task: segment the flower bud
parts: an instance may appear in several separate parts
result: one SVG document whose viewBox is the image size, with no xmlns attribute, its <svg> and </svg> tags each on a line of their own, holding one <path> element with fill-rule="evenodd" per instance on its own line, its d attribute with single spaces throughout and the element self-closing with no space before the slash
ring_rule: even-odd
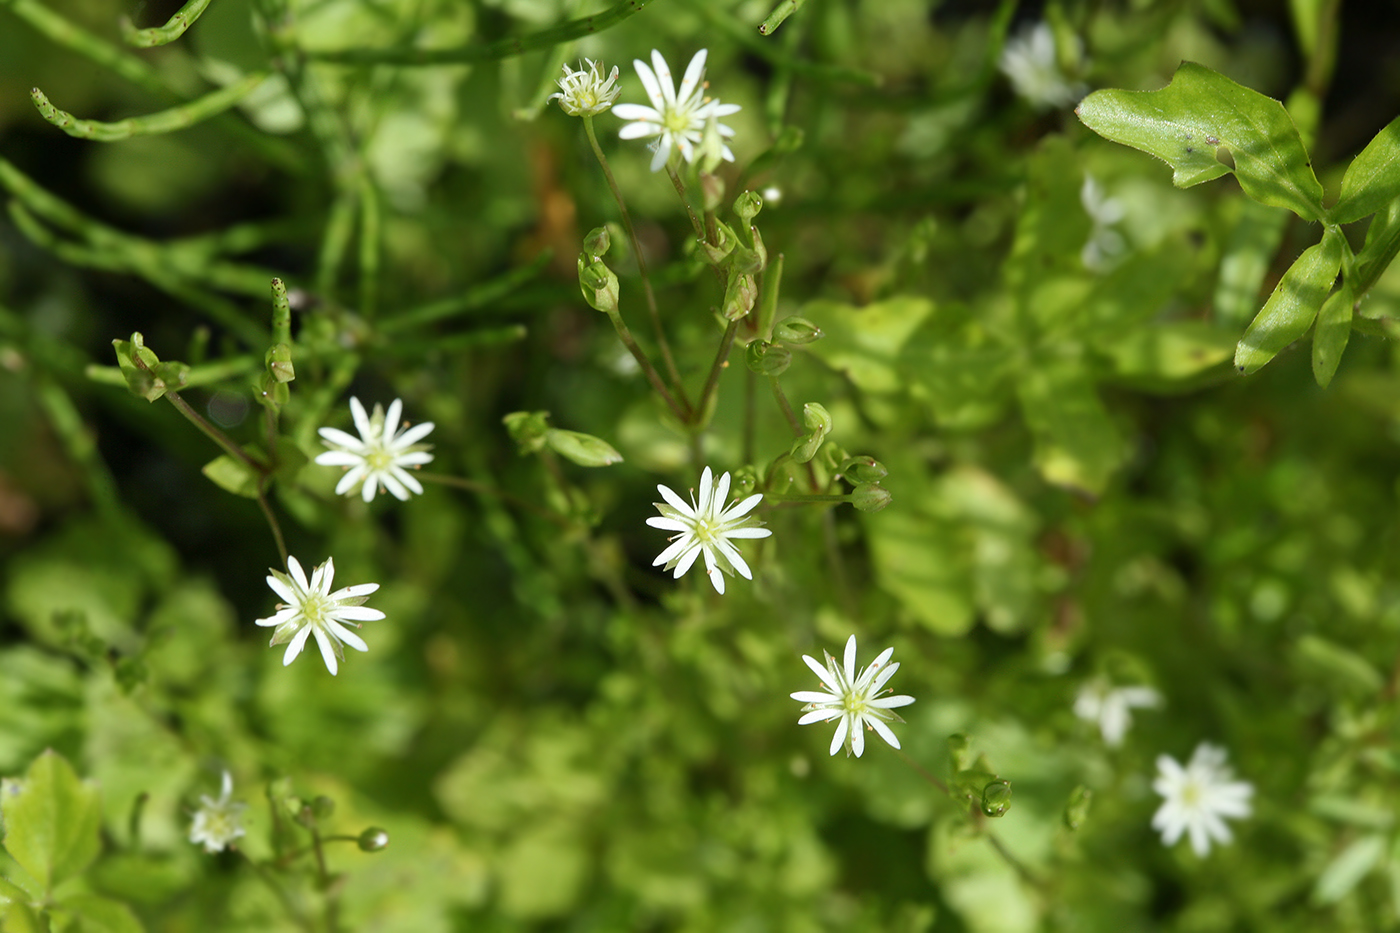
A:
<svg viewBox="0 0 1400 933">
<path fill-rule="evenodd" d="M 751 371 L 759 375 L 776 376 L 786 371 L 791 363 L 792 357 L 791 351 L 785 347 L 760 340 L 755 340 L 749 344 L 746 350 L 746 364 Z"/>
<path fill-rule="evenodd" d="M 838 472 L 855 483 L 877 483 L 888 475 L 888 470 L 882 463 L 869 456 L 858 456 L 849 458 L 842 463 Z"/>
<path fill-rule="evenodd" d="M 618 308 L 619 286 L 616 275 L 600 260 L 589 258 L 586 253 L 581 253 L 578 260 L 578 270 L 581 292 L 586 302 L 595 309 L 607 313 L 616 313 Z"/>
<path fill-rule="evenodd" d="M 747 465 L 737 469 L 732 472 L 731 494 L 737 498 L 743 498 L 752 493 L 756 485 L 756 469 L 751 465 Z"/>
<path fill-rule="evenodd" d="M 554 451 L 572 462 L 585 467 L 601 467 L 620 462 L 624 459 L 613 447 L 601 439 L 584 433 L 550 428 L 545 435 L 545 443 Z"/>
<path fill-rule="evenodd" d="M 727 320 L 734 321 L 741 319 L 751 312 L 757 299 L 758 290 L 754 276 L 747 274 L 741 274 L 736 276 L 732 275 L 725 295 L 722 313 Z"/>
<path fill-rule="evenodd" d="M 324 795 L 318 795 L 311 803 L 311 809 L 313 814 L 316 819 L 321 820 L 329 818 L 334 813 L 335 807 L 335 801 L 329 797 Z"/>
<path fill-rule="evenodd" d="M 1010 806 L 1012 793 L 1010 782 L 1003 779 L 998 779 L 987 784 L 983 790 L 981 800 L 981 809 L 984 815 L 991 818 L 998 818 L 1004 816 Z"/>
<path fill-rule="evenodd" d="M 279 383 L 287 383 L 296 379 L 291 354 L 291 349 L 288 345 L 280 343 L 270 348 L 265 356 L 265 363 L 272 377 Z"/>
<path fill-rule="evenodd" d="M 800 316 L 791 316 L 778 323 L 774 329 L 774 339 L 783 343 L 797 346 L 806 345 L 824 337 L 824 332 L 812 322 Z"/>
<path fill-rule="evenodd" d="M 366 852 L 375 852 L 383 850 L 389 843 L 389 835 L 386 830 L 378 827 L 369 827 L 362 832 L 357 840 L 360 850 Z"/>
<path fill-rule="evenodd" d="M 1079 785 L 1071 792 L 1063 814 L 1063 820 L 1066 827 L 1072 831 L 1077 831 L 1086 818 L 1092 799 L 1092 791 L 1084 785 Z"/>
<path fill-rule="evenodd" d="M 750 225 L 750 236 L 753 247 L 753 261 L 755 265 L 754 271 L 761 271 L 767 267 L 768 261 L 768 254 L 763 239 L 757 226 Z"/>
<path fill-rule="evenodd" d="M 583 241 L 584 252 L 593 259 L 597 259 L 607 253 L 610 247 L 610 234 L 607 226 L 601 226 L 590 231 Z"/>
<path fill-rule="evenodd" d="M 113 340 L 119 367 L 130 391 L 152 402 L 163 396 L 167 390 L 182 388 L 185 384 L 189 370 L 186 364 L 174 361 L 162 363 L 154 352 L 145 347 L 142 334 L 134 331 L 130 341 Z"/>
<path fill-rule="evenodd" d="M 725 223 L 719 222 L 716 225 L 718 244 L 711 244 L 704 240 L 697 241 L 697 247 L 703 260 L 712 265 L 718 265 L 734 251 L 738 241 L 732 230 Z"/>
<path fill-rule="evenodd" d="M 828 411 L 819 403 L 806 403 L 803 409 L 803 420 L 810 433 L 796 441 L 791 450 L 791 457 L 799 463 L 806 463 L 811 461 L 834 426 L 834 422 Z"/>
<path fill-rule="evenodd" d="M 734 213 L 740 217 L 745 224 L 750 224 L 762 209 L 764 204 L 763 198 L 756 192 L 747 190 L 737 198 L 733 206 Z"/>
<path fill-rule="evenodd" d="M 892 501 L 892 495 L 888 490 L 876 483 L 865 483 L 856 486 L 851 495 L 851 502 L 856 509 L 865 512 L 878 512 L 887 507 Z"/>
<path fill-rule="evenodd" d="M 503 417 L 502 421 L 511 437 L 519 445 L 521 455 L 536 453 L 545 447 L 550 429 L 548 422 L 549 412 L 528 412 L 521 411 L 510 413 Z"/>
</svg>

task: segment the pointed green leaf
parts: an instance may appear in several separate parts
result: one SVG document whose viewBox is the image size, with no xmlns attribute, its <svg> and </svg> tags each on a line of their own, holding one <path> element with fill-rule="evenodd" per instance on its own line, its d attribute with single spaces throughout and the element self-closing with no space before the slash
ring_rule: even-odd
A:
<svg viewBox="0 0 1400 933">
<path fill-rule="evenodd" d="M 1199 64 L 1184 61 L 1166 88 L 1143 92 L 1107 89 L 1091 93 L 1075 111 L 1085 124 L 1104 137 L 1154 155 L 1172 166 L 1174 184 L 1184 188 L 1220 177 L 1232 168 L 1245 194 L 1262 203 L 1288 208 L 1308 220 L 1323 218 L 1322 191 L 1297 128 L 1282 103 L 1243 86 Z"/>
<path fill-rule="evenodd" d="M 1344 280 L 1342 287 L 1326 301 L 1318 317 L 1313 342 L 1312 364 L 1315 378 L 1319 386 L 1326 388 L 1334 376 L 1350 336 L 1354 304 L 1353 291 L 1349 282 Z"/>
<path fill-rule="evenodd" d="M 552 450 L 574 463 L 586 467 L 600 467 L 622 462 L 623 458 L 611 445 L 597 437 L 584 433 L 551 428 L 546 431 L 545 442 Z"/>
<path fill-rule="evenodd" d="M 18 787 L 9 784 L 0 802 L 5 828 L 4 846 L 17 863 L 48 891 L 61 882 L 83 871 L 98 854 L 101 808 L 97 789 L 81 781 L 66 760 L 49 749 L 37 758 Z"/>
<path fill-rule="evenodd" d="M 1244 326 L 1258 310 L 1259 293 L 1271 263 L 1278 252 L 1289 216 L 1287 212 L 1250 200 L 1242 199 L 1240 216 L 1229 236 L 1219 263 L 1219 273 L 1213 298 L 1216 320 L 1222 324 L 1236 328 Z"/>
<path fill-rule="evenodd" d="M 1348 167 L 1343 179 L 1339 200 L 1332 210 L 1332 220 L 1337 223 L 1352 222 L 1382 209 L 1390 202 L 1400 196 L 1400 116 L 1380 131 Z"/>
<path fill-rule="evenodd" d="M 1388 203 L 1384 211 L 1375 215 L 1368 226 L 1365 242 L 1354 266 L 1355 273 L 1353 287 L 1355 295 L 1364 295 L 1377 281 L 1400 251 L 1400 197 Z"/>
<path fill-rule="evenodd" d="M 1235 365 L 1242 373 L 1251 374 L 1266 364 L 1280 351 L 1305 334 L 1312 325 L 1337 276 L 1342 257 L 1343 239 L 1339 231 L 1332 227 L 1325 233 L 1321 242 L 1304 251 L 1285 273 L 1268 300 L 1238 343 L 1235 356 Z"/>
<path fill-rule="evenodd" d="M 81 919 L 81 930 L 85 933 L 143 933 L 143 927 L 130 908 L 121 902 L 93 894 L 76 894 L 64 899 L 60 905 L 62 909 L 70 911 Z"/>
<path fill-rule="evenodd" d="M 1335 903 L 1352 890 L 1378 863 L 1385 850 L 1385 837 L 1379 833 L 1360 837 L 1339 854 L 1327 867 L 1319 877 L 1312 892 L 1312 901 L 1318 905 Z"/>
<path fill-rule="evenodd" d="M 236 495 L 256 499 L 258 492 L 258 476 L 256 471 L 245 462 L 228 455 L 221 455 L 208 463 L 201 469 L 205 476 L 220 487 Z"/>
</svg>

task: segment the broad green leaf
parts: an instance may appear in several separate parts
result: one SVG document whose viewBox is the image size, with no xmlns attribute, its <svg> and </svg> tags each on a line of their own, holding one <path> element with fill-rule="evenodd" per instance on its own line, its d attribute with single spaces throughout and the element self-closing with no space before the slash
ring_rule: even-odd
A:
<svg viewBox="0 0 1400 933">
<path fill-rule="evenodd" d="M 944 428 L 964 430 L 988 424 L 1003 418 L 1010 398 L 1009 378 L 1014 370 L 1014 350 L 1002 340 L 1007 328 L 999 327 L 996 314 L 986 307 L 974 311 L 965 305 L 951 304 L 939 307 L 909 340 L 899 361 L 899 371 L 914 397 L 927 406 L 935 420 Z"/>
<path fill-rule="evenodd" d="M 878 581 L 883 589 L 898 599 L 908 614 L 935 634 L 952 637 L 966 633 L 972 625 L 974 611 L 972 584 L 966 564 L 968 551 L 966 538 L 959 529 L 944 520 L 897 509 L 890 509 L 864 519 L 865 528 Z"/>
<path fill-rule="evenodd" d="M 1134 385 L 1153 391 L 1181 391 L 1195 386 L 1197 377 L 1230 360 L 1235 346 L 1235 338 L 1231 333 L 1201 321 L 1181 321 L 1140 327 L 1111 341 L 1103 341 L 1098 347 L 1111 361 L 1115 375 Z"/>
<path fill-rule="evenodd" d="M 814 322 L 826 332 L 827 338 L 811 345 L 809 351 L 835 369 L 846 374 L 857 387 L 866 392 L 896 392 L 905 386 L 894 366 L 906 341 L 935 308 L 927 298 L 912 296 L 898 296 L 862 307 L 823 301 L 810 303 L 803 308 L 802 315 Z"/>
<path fill-rule="evenodd" d="M 1400 116 L 1379 132 L 1348 167 L 1343 179 L 1339 200 L 1331 211 L 1333 223 L 1347 223 L 1381 210 L 1400 195 Z"/>
<path fill-rule="evenodd" d="M 1020 377 L 1017 387 L 1025 419 L 1035 441 L 1034 463 L 1047 482 L 1081 490 L 1094 495 L 1101 493 L 1126 454 L 1126 448 L 1094 389 L 1087 369 L 1080 360 L 1032 360 Z"/>
<path fill-rule="evenodd" d="M 1063 135 L 1048 136 L 1028 162 L 1024 201 L 1011 251 L 1005 263 L 1005 279 L 1029 311 L 1052 321 L 1056 317 L 1030 300 L 1028 292 L 1043 287 L 1047 279 L 1066 276 L 1083 277 L 1081 250 L 1092 230 L 1092 221 L 1080 199 L 1085 177 L 1083 159 Z"/>
<path fill-rule="evenodd" d="M 1355 840 L 1330 863 L 1318 878 L 1312 893 L 1312 903 L 1321 905 L 1335 903 L 1348 893 L 1376 866 L 1385 849 L 1385 835 L 1371 834 Z"/>
<path fill-rule="evenodd" d="M 0 911 L 0 933 L 49 933 L 51 928 L 45 916 L 38 910 L 25 903 L 16 901 Z"/>
<path fill-rule="evenodd" d="M 1306 333 L 1313 323 L 1337 276 L 1342 257 L 1343 239 L 1339 231 L 1333 228 L 1325 233 L 1321 242 L 1304 251 L 1285 273 L 1264 306 L 1241 338 L 1236 348 L 1235 367 L 1245 374 L 1252 374 L 1270 361 L 1279 352 Z"/>
<path fill-rule="evenodd" d="M 48 891 L 61 882 L 83 871 L 98 854 L 101 807 L 97 789 L 81 781 L 66 760 L 49 749 L 37 758 L 15 792 L 5 794 L 0 802 L 5 828 L 4 847 L 18 863 Z"/>
<path fill-rule="evenodd" d="M 1278 251 L 1289 215 L 1282 210 L 1247 199 L 1240 199 L 1240 216 L 1226 242 L 1219 266 L 1219 274 L 1214 294 L 1215 318 L 1223 324 L 1243 327 L 1259 309 L 1259 294 L 1270 265 Z"/>
<path fill-rule="evenodd" d="M 258 490 L 258 473 L 246 463 L 229 455 L 222 455 L 207 463 L 202 469 L 203 474 L 221 488 L 236 495 L 256 499 Z"/>
<path fill-rule="evenodd" d="M 1313 342 L 1312 365 L 1315 378 L 1320 387 L 1326 388 L 1332 380 L 1349 339 L 1353 314 L 1354 298 L 1350 283 L 1344 279 L 1341 287 L 1325 302 L 1318 317 Z"/>
<path fill-rule="evenodd" d="M 143 927 L 130 908 L 120 902 L 93 894 L 78 894 L 64 899 L 59 906 L 80 918 L 80 929 L 86 933 L 143 933 Z"/>
<path fill-rule="evenodd" d="M 1138 92 L 1107 88 L 1088 95 L 1075 111 L 1085 124 L 1104 137 L 1154 155 L 1173 166 L 1173 183 L 1183 188 L 1214 179 L 1232 170 L 1246 194 L 1262 203 L 1288 208 L 1309 221 L 1323 218 L 1322 190 L 1295 124 L 1280 102 L 1243 86 L 1197 63 L 1183 62 L 1166 89 Z"/>
</svg>

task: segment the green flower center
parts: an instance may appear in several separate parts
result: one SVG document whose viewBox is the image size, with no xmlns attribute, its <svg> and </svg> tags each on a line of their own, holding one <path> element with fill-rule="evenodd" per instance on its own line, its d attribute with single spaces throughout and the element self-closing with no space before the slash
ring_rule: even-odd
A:
<svg viewBox="0 0 1400 933">
<path fill-rule="evenodd" d="M 389 451 L 382 447 L 377 446 L 364 456 L 366 461 L 372 472 L 381 472 L 385 471 L 392 465 L 394 457 Z"/>
<path fill-rule="evenodd" d="M 689 113 L 683 113 L 674 108 L 668 108 L 663 116 L 663 123 L 668 130 L 678 133 L 687 130 L 691 124 L 691 119 Z"/>
</svg>

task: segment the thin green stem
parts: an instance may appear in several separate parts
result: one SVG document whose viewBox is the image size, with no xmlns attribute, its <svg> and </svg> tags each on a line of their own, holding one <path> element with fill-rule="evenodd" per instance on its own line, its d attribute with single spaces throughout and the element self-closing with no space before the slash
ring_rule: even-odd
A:
<svg viewBox="0 0 1400 933">
<path fill-rule="evenodd" d="M 450 317 L 490 307 L 499 299 L 539 276 L 548 264 L 553 255 L 546 250 L 525 266 L 515 269 L 489 281 L 476 285 L 459 295 L 394 313 L 378 324 L 376 329 L 382 334 L 394 334 Z"/>
<path fill-rule="evenodd" d="M 235 105 L 266 79 L 267 73 L 262 72 L 249 75 L 226 87 L 185 104 L 140 117 L 133 117 L 114 122 L 104 122 L 80 119 L 54 106 L 40 89 L 35 87 L 30 90 L 31 100 L 46 121 L 74 137 L 106 142 L 127 139 L 134 136 L 164 134 L 191 126 L 225 111 Z"/>
<path fill-rule="evenodd" d="M 224 433 L 205 419 L 174 390 L 167 390 L 164 395 L 181 414 L 229 455 L 242 462 L 261 476 L 271 472 L 269 464 L 259 461 L 237 445 Z"/>
<path fill-rule="evenodd" d="M 712 395 L 716 389 L 721 371 L 728 366 L 728 358 L 733 345 L 738 326 L 738 320 L 732 320 L 727 326 L 720 345 L 695 409 L 696 424 L 705 419 Z"/>
<path fill-rule="evenodd" d="M 669 377 L 683 406 L 689 411 L 691 407 L 662 324 L 657 303 L 645 258 L 623 195 L 615 179 L 605 155 L 598 141 L 591 115 L 584 115 L 583 120 L 587 138 L 618 206 L 622 222 L 629 239 L 642 281 L 649 313 L 659 348 Z"/>
<path fill-rule="evenodd" d="M 686 211 L 697 239 L 706 240 L 706 231 L 700 219 L 696 214 L 686 194 L 686 186 L 669 160 L 665 167 L 668 175 Z"/>
<path fill-rule="evenodd" d="M 651 362 L 633 336 L 617 310 L 611 310 L 606 313 L 620 339 L 638 363 L 649 383 L 682 423 L 689 423 L 689 410 L 681 406 L 669 390 Z"/>
<path fill-rule="evenodd" d="M 805 435 L 800 422 L 794 412 L 776 376 L 769 376 L 768 379 L 776 401 L 795 436 L 800 437 Z"/>
<path fill-rule="evenodd" d="M 947 784 L 935 776 L 901 749 L 892 749 L 896 755 L 912 768 L 925 780 L 945 795 L 952 797 L 951 791 Z"/>
<path fill-rule="evenodd" d="M 1024 882 L 1033 887 L 1044 888 L 1044 882 L 1027 867 L 1022 861 L 1009 851 L 997 836 L 984 829 L 983 834 L 991 846 L 1008 864 Z"/>
<path fill-rule="evenodd" d="M 123 17 L 120 22 L 123 38 L 131 47 L 148 48 L 167 44 L 181 37 L 206 9 L 211 0 L 188 0 L 163 26 L 144 29 L 137 29 L 127 17 Z"/>
<path fill-rule="evenodd" d="M 550 521 L 564 529 L 572 529 L 576 524 L 568 517 L 495 487 L 471 479 L 441 474 L 420 472 L 415 475 L 422 481 L 451 486 L 481 495 L 497 498 L 532 514 Z"/>
<path fill-rule="evenodd" d="M 304 53 L 309 60 L 352 65 L 391 64 L 405 66 L 447 65 L 506 59 L 536 50 L 551 48 L 563 42 L 597 34 L 626 20 L 651 4 L 656 0 L 623 0 L 608 9 L 596 14 L 572 20 L 551 28 L 522 36 L 509 37 L 493 42 L 445 49 L 393 48 L 311 49 Z"/>
<path fill-rule="evenodd" d="M 257 500 L 265 519 L 268 523 L 281 559 L 283 568 L 287 568 L 289 555 L 280 525 L 266 496 L 266 487 L 271 477 L 263 477 L 258 484 Z"/>
</svg>

